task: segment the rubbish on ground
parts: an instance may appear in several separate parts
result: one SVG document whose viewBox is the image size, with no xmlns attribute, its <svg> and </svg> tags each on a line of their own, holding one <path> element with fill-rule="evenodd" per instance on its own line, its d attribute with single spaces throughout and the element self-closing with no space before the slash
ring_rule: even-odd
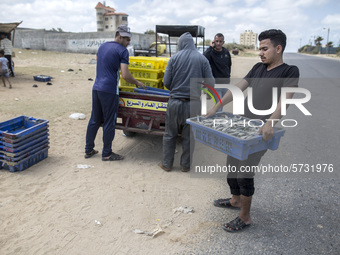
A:
<svg viewBox="0 0 340 255">
<path fill-rule="evenodd" d="M 147 231 L 143 231 L 138 229 L 133 230 L 134 233 L 137 234 L 144 234 L 153 238 L 160 234 L 165 232 L 164 230 L 174 223 L 174 219 L 178 217 L 180 214 L 184 213 L 188 214 L 192 214 L 194 211 L 193 207 L 187 206 L 181 206 L 179 207 L 174 209 L 173 211 L 176 215 L 168 221 L 168 223 L 163 226 L 161 226 L 158 224 L 157 223 L 157 228 L 155 229 L 151 232 Z M 158 222 L 161 219 L 157 219 Z"/>
<path fill-rule="evenodd" d="M 74 113 L 70 115 L 69 118 L 76 119 L 77 120 L 81 120 L 85 119 L 86 115 L 85 117 L 85 114 L 81 113 Z"/>
<path fill-rule="evenodd" d="M 155 229 L 151 232 L 139 230 L 140 229 L 135 229 L 133 232 L 136 234 L 144 234 L 148 236 L 152 236 L 150 237 L 153 238 L 162 233 L 164 233 L 164 230 L 158 225 L 156 229 Z"/>
<path fill-rule="evenodd" d="M 82 169 L 92 168 L 94 166 L 82 164 L 77 164 L 77 168 Z"/>
<path fill-rule="evenodd" d="M 100 221 L 95 219 L 95 224 L 98 226 L 102 226 L 102 225 Z"/>
<path fill-rule="evenodd" d="M 193 207 L 188 207 L 184 206 L 184 207 L 182 206 L 174 209 L 174 213 L 178 212 L 188 214 L 192 214 L 194 212 Z"/>
</svg>

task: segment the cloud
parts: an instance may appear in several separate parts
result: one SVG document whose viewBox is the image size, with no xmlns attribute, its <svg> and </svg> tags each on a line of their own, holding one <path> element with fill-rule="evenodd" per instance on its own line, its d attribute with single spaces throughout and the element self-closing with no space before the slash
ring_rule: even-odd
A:
<svg viewBox="0 0 340 255">
<path fill-rule="evenodd" d="M 332 15 L 328 15 L 323 19 L 321 23 L 324 25 L 330 26 L 334 29 L 340 29 L 340 14 L 334 14 Z"/>
<path fill-rule="evenodd" d="M 325 33 L 322 27 L 330 27 L 332 40 L 339 41 L 340 15 L 335 12 L 340 5 L 336 1 L 326 0 L 282 0 L 278 1 L 266 0 L 194 0 L 183 0 L 179 1 L 171 0 L 112 0 L 106 1 L 106 5 L 115 8 L 117 12 L 124 12 L 128 14 L 129 25 L 133 32 L 143 33 L 149 29 L 155 30 L 155 25 L 200 25 L 205 27 L 206 39 L 212 39 L 217 32 L 224 33 L 227 42 L 239 42 L 239 35 L 246 30 L 252 30 L 257 33 L 270 28 L 278 28 L 283 30 L 289 39 L 288 50 L 291 46 L 297 49 L 300 43 L 300 38 L 306 42 L 313 36 Z M 43 29 L 59 28 L 71 32 L 94 32 L 97 28 L 95 7 L 99 1 L 87 0 L 0 0 L 0 10 L 1 22 L 10 22 L 23 21 L 20 27 Z"/>
</svg>

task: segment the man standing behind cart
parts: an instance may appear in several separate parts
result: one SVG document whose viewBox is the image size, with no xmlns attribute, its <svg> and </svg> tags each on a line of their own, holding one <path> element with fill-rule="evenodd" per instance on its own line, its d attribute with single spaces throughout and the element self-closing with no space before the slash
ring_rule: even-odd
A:
<svg viewBox="0 0 340 255">
<path fill-rule="evenodd" d="M 217 33 L 214 38 L 214 39 L 211 43 L 210 47 L 204 52 L 204 55 L 209 61 L 216 84 L 229 84 L 230 82 L 231 65 L 232 65 L 230 53 L 227 49 L 223 47 L 224 42 L 224 35 L 220 33 Z M 216 87 L 215 89 L 221 99 L 225 95 L 228 90 L 227 88 L 220 88 Z M 216 95 L 213 93 L 214 97 L 217 103 L 219 101 Z M 223 109 L 222 107 L 217 111 L 222 111 Z"/>
<path fill-rule="evenodd" d="M 201 114 L 201 109 L 200 94 L 201 96 L 200 84 L 194 83 L 191 79 L 203 80 L 213 86 L 213 77 L 208 60 L 196 50 L 193 39 L 190 33 L 186 32 L 180 36 L 178 43 L 179 52 L 169 59 L 166 69 L 163 81 L 166 88 L 170 90 L 170 97 L 167 106 L 165 125 L 165 133 L 163 137 L 163 160 L 159 165 L 163 170 L 168 171 L 172 170 L 178 134 L 181 134 L 182 140 L 182 153 L 180 161 L 182 173 L 190 170 L 192 157 L 194 140 L 191 136 L 190 125 L 186 123 L 186 119 L 192 116 L 196 116 Z"/>
<path fill-rule="evenodd" d="M 273 88 L 278 88 L 278 96 L 275 100 L 279 101 L 275 110 L 271 115 L 260 116 L 254 114 L 249 110 L 246 97 L 245 102 L 245 117 L 252 119 L 260 119 L 264 121 L 268 120 L 259 131 L 265 141 L 270 140 L 274 134 L 274 126 L 281 117 L 281 98 L 280 96 L 282 87 L 298 87 L 299 69 L 295 66 L 291 66 L 284 63 L 282 55 L 286 45 L 286 35 L 280 30 L 273 29 L 262 32 L 259 36 L 260 45 L 259 50 L 262 63 L 257 63 L 250 71 L 243 80 L 235 85 L 243 91 L 250 86 L 253 90 L 253 105 L 256 110 L 267 110 L 271 108 L 272 104 L 272 92 Z M 223 229 L 229 232 L 236 232 L 248 227 L 252 223 L 250 215 L 251 201 L 255 190 L 254 185 L 254 172 L 242 173 L 239 169 L 246 169 L 249 165 L 250 169 L 254 168 L 250 166 L 257 166 L 266 150 L 249 155 L 247 160 L 241 161 L 230 156 L 227 157 L 227 164 L 238 171 L 234 173 L 229 172 L 227 178 L 228 183 L 232 197 L 225 199 L 219 199 L 214 201 L 214 206 L 231 209 L 241 209 L 239 216 L 235 219 L 223 225 Z M 232 101 L 232 94 L 229 90 L 226 95 L 222 98 L 222 104 L 224 105 Z M 219 102 L 208 112 L 207 117 L 214 115 L 221 105 Z M 291 99 L 294 93 L 287 93 L 286 98 Z"/>
<path fill-rule="evenodd" d="M 131 35 L 129 27 L 123 25 L 118 27 L 116 32 L 114 41 L 106 42 L 101 45 L 98 50 L 97 55 L 96 80 L 93 86 L 92 95 L 92 110 L 91 117 L 88 124 L 86 136 L 85 158 L 89 158 L 98 153 L 98 151 L 94 149 L 95 145 L 94 141 L 98 130 L 101 125 L 103 125 L 103 140 L 102 161 L 110 161 L 121 160 L 125 157 L 112 152 L 112 144 L 115 134 L 115 128 L 119 102 L 119 90 L 118 85 L 120 76 L 119 69 L 123 78 L 128 82 L 137 85 L 135 86 L 145 88 L 144 84 L 134 78 L 130 73 L 128 68 L 129 60 L 129 55 L 127 47 L 130 43 Z"/>
</svg>

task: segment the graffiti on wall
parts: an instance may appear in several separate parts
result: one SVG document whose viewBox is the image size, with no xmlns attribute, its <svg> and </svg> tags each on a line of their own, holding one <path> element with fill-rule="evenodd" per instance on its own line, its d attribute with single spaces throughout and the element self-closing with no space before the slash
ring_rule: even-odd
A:
<svg viewBox="0 0 340 255">
<path fill-rule="evenodd" d="M 68 40 L 68 48 L 71 50 L 82 50 L 80 49 L 94 50 L 98 49 L 100 45 L 107 41 L 113 41 L 109 39 L 78 39 L 76 40 Z"/>
</svg>

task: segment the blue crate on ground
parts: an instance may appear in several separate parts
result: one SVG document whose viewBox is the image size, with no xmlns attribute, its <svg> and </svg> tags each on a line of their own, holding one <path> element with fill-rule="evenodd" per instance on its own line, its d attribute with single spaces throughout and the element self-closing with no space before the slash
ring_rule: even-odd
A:
<svg viewBox="0 0 340 255">
<path fill-rule="evenodd" d="M 33 77 L 35 81 L 46 82 L 50 81 L 52 77 L 44 75 L 36 75 L 38 76 L 33 76 Z"/>
<path fill-rule="evenodd" d="M 197 122 L 197 117 L 187 119 L 187 123 L 191 125 L 195 140 L 240 160 L 246 160 L 250 154 L 267 149 L 273 150 L 277 149 L 279 145 L 280 139 L 284 134 L 285 130 L 278 128 L 274 128 L 274 135 L 272 139 L 268 141 L 264 141 L 262 138 L 262 135 L 256 135 L 255 137 L 247 139 L 243 139 L 237 138 L 223 132 L 205 126 Z M 203 116 L 198 118 L 204 118 Z"/>
<path fill-rule="evenodd" d="M 48 151 L 49 147 L 48 147 L 44 149 L 40 151 L 39 151 L 32 155 L 26 158 L 25 158 L 18 162 L 8 162 L 0 160 L 0 169 L 2 169 L 2 168 L 10 171 L 11 172 L 22 171 L 30 167 L 48 157 Z"/>
<path fill-rule="evenodd" d="M 21 159 L 28 156 L 29 155 L 31 155 L 38 151 L 40 149 L 44 148 L 48 146 L 49 142 L 48 140 L 44 140 L 31 146 L 26 148 L 26 149 L 20 151 L 14 152 L 2 151 L 3 155 L 2 156 L 0 152 L 0 159 L 1 157 L 4 159 L 8 161 L 20 161 L 18 160 L 19 158 Z"/>
<path fill-rule="evenodd" d="M 25 150 L 25 149 L 34 147 L 37 143 L 38 144 L 48 141 L 48 134 L 46 134 L 44 135 L 25 143 L 20 143 L 20 146 L 15 147 L 5 146 L 8 145 L 13 145 L 11 144 L 6 144 L 5 142 L 3 146 L 0 146 L 0 150 L 1 150 L 5 152 L 18 153 L 21 151 Z"/>
<path fill-rule="evenodd" d="M 2 137 L 2 139 L 0 135 L 0 146 L 2 143 L 2 145 L 10 147 L 18 147 L 22 145 L 22 144 L 37 138 L 48 133 L 48 125 L 47 125 L 28 134 L 19 138 L 13 139 L 5 137 Z"/>
<path fill-rule="evenodd" d="M 48 120 L 38 119 L 30 117 L 24 116 L 23 115 L 0 123 L 0 139 L 5 138 L 14 139 L 18 139 L 30 134 L 31 133 L 47 126 L 48 122 Z"/>
</svg>

